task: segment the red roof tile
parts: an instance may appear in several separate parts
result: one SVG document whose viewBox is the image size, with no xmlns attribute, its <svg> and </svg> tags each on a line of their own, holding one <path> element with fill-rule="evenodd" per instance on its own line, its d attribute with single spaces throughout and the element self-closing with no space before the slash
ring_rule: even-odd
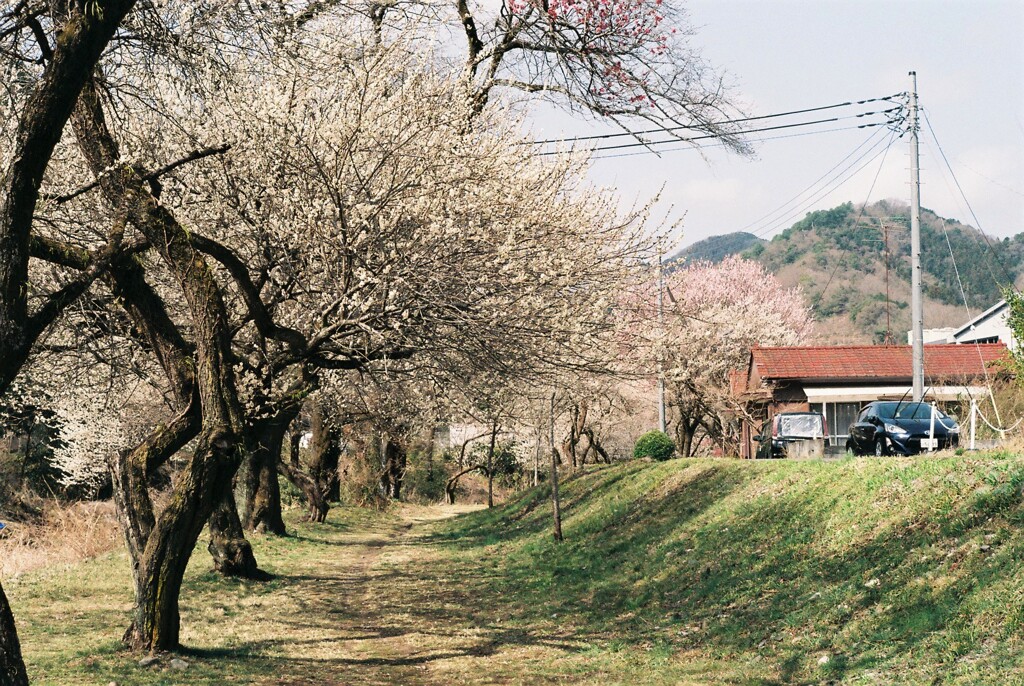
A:
<svg viewBox="0 0 1024 686">
<path fill-rule="evenodd" d="M 912 379 L 912 346 L 896 346 L 771 347 L 755 347 L 752 351 L 753 361 L 762 380 L 800 379 L 847 380 L 851 381 Z M 1001 343 L 991 344 L 925 344 L 925 379 L 937 380 L 984 376 L 986 367 L 1007 354 L 1007 347 Z"/>
</svg>

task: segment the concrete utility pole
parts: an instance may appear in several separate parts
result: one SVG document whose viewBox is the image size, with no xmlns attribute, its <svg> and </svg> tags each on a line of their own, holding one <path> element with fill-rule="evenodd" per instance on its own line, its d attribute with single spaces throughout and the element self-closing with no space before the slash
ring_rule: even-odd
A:
<svg viewBox="0 0 1024 686">
<path fill-rule="evenodd" d="M 917 86 L 916 71 L 909 72 L 912 83 L 909 99 L 909 120 L 911 175 L 911 248 L 912 270 L 912 357 L 913 399 L 917 403 L 923 399 L 924 387 L 923 303 L 922 296 L 921 245 L 920 222 L 920 195 Z"/>
</svg>

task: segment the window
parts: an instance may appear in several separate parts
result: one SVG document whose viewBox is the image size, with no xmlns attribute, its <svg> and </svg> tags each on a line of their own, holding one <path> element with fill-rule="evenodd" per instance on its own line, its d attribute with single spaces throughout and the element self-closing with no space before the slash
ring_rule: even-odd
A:
<svg viewBox="0 0 1024 686">
<path fill-rule="evenodd" d="M 862 405 L 858 402 L 828 402 L 826 403 L 810 403 L 810 409 L 824 414 L 828 430 L 828 445 L 843 446 L 848 435 L 849 426 L 856 422 Z"/>
</svg>

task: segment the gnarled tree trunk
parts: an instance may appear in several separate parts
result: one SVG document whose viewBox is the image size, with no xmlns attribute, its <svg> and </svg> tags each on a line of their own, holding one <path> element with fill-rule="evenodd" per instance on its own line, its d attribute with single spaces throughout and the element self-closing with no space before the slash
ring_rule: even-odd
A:
<svg viewBox="0 0 1024 686">
<path fill-rule="evenodd" d="M 327 501 L 336 501 L 340 499 L 339 465 L 340 461 L 342 432 L 330 418 L 326 417 L 321 405 L 316 402 L 311 413 L 311 422 L 312 438 L 310 446 L 309 474 L 318 484 Z"/>
<path fill-rule="evenodd" d="M 483 469 L 480 465 L 473 465 L 463 469 L 448 479 L 445 489 L 446 495 L 446 500 L 447 504 L 452 505 L 456 504 L 458 484 L 461 477 L 466 474 L 474 470 Z"/>
<path fill-rule="evenodd" d="M 555 448 L 555 407 L 556 395 L 553 391 L 550 402 L 550 422 L 549 445 L 551 460 L 551 489 L 553 513 L 553 537 L 555 541 L 561 542 L 563 538 L 561 522 L 561 506 L 559 492 L 558 469 L 558 452 Z"/>
<path fill-rule="evenodd" d="M 41 184 L 54 150 L 74 109 L 79 92 L 86 86 L 101 55 L 124 18 L 134 6 L 136 0 L 110 0 L 102 4 L 102 11 L 91 11 L 82 3 L 48 3 L 53 22 L 58 26 L 53 47 L 42 76 L 22 110 L 10 162 L 0 183 L 0 394 L 8 387 L 26 360 L 34 340 L 59 312 L 61 307 L 42 307 L 30 316 L 28 309 L 28 272 L 30 236 Z M 24 14 L 35 13 L 35 8 L 24 7 Z M 67 305 L 53 300 L 48 305 Z"/>
<path fill-rule="evenodd" d="M 246 502 L 245 526 L 251 531 L 286 536 L 281 507 L 280 489 L 278 479 L 279 465 L 282 461 L 283 444 L 289 427 L 298 415 L 300 407 L 296 404 L 280 410 L 273 416 L 254 422 L 250 429 L 250 449 L 246 460 L 247 466 L 244 483 Z"/>
<path fill-rule="evenodd" d="M 607 464 L 611 463 L 610 457 L 598 438 L 595 431 L 592 427 L 588 427 L 584 432 L 588 439 L 590 445 L 600 458 Z"/>
<path fill-rule="evenodd" d="M 319 523 L 325 522 L 329 510 L 329 506 L 319 485 L 316 481 L 300 469 L 282 461 L 278 465 L 279 470 L 289 481 L 303 492 L 309 510 L 308 521 Z"/>
<path fill-rule="evenodd" d="M 28 686 L 28 680 L 23 660 L 13 615 L 6 596 L 0 584 L 0 683 L 4 686 Z"/>
<path fill-rule="evenodd" d="M 394 500 L 399 500 L 401 496 L 401 491 L 407 463 L 407 455 L 403 447 L 389 435 L 385 435 L 381 438 L 382 444 L 382 453 L 381 460 L 382 464 L 381 487 L 385 496 Z"/>
<path fill-rule="evenodd" d="M 203 256 L 192 247 L 188 234 L 165 207 L 157 203 L 138 168 L 120 164 L 120 151 L 105 123 L 96 84 L 82 90 L 72 121 L 79 146 L 109 203 L 121 210 L 126 218 L 148 239 L 175 276 L 188 307 L 195 335 L 195 377 L 200 394 L 202 426 L 194 455 L 177 480 L 171 500 L 155 524 L 140 557 L 136 581 L 136 603 L 131 624 L 124 637 L 129 647 L 143 650 L 173 650 L 179 646 L 180 619 L 178 601 L 184 572 L 200 531 L 230 487 L 241 458 L 240 439 L 245 428 L 231 361 L 229 318 L 218 283 Z"/>
<path fill-rule="evenodd" d="M 139 650 L 176 650 L 179 646 L 180 625 L 179 598 L 184 572 L 201 531 L 217 505 L 226 495 L 239 462 L 235 435 L 223 426 L 214 426 L 201 432 L 194 457 L 180 475 L 170 502 L 156 523 L 140 559 L 136 581 L 136 601 L 130 626 L 123 637 L 129 647 Z"/>
<path fill-rule="evenodd" d="M 289 436 L 289 446 L 290 450 L 289 455 L 291 467 L 300 468 L 300 452 L 302 432 L 299 428 L 293 428 Z"/>
<path fill-rule="evenodd" d="M 135 0 L 111 0 L 98 12 L 89 12 L 84 5 L 74 4 L 75 16 L 65 16 L 39 84 L 34 89 L 20 117 L 11 162 L 0 182 L 0 395 L 7 389 L 27 359 L 33 340 L 68 301 L 61 293 L 30 317 L 28 310 L 28 270 L 30 235 L 41 184 L 54 149 L 60 139 L 81 90 L 91 77 L 93 68 L 123 19 L 135 4 Z M 28 683 L 13 616 L 4 592 L 0 586 L 0 684 L 20 686 Z"/>
<path fill-rule="evenodd" d="M 270 575 L 259 569 L 250 542 L 245 538 L 234 495 L 233 489 L 229 488 L 221 498 L 209 520 L 210 539 L 208 550 L 212 556 L 215 570 L 226 576 L 239 577 L 248 579 L 263 580 L 269 579 Z"/>
<path fill-rule="evenodd" d="M 493 492 L 494 472 L 493 463 L 498 425 L 496 421 L 492 423 L 490 435 L 490 441 L 487 455 L 486 470 L 488 485 L 487 504 L 488 508 L 494 508 Z"/>
</svg>

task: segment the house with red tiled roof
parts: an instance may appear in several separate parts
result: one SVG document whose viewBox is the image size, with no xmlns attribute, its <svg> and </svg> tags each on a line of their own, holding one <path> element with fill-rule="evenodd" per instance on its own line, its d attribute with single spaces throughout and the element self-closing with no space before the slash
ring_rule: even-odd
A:
<svg viewBox="0 0 1024 686">
<path fill-rule="evenodd" d="M 912 346 L 847 346 L 757 347 L 752 349 L 746 369 L 735 370 L 730 379 L 732 395 L 743 404 L 741 451 L 742 457 L 752 457 L 756 449 L 752 441 L 764 423 L 781 411 L 817 411 L 825 414 L 830 446 L 844 447 L 848 428 L 866 403 L 881 399 L 902 399 L 910 396 L 912 384 Z M 990 392 L 990 379 L 1003 372 L 999 363 L 1009 352 L 1003 343 L 987 344 L 936 344 L 924 346 L 926 399 L 944 403 L 960 403 L 970 398 L 986 397 Z"/>
</svg>

